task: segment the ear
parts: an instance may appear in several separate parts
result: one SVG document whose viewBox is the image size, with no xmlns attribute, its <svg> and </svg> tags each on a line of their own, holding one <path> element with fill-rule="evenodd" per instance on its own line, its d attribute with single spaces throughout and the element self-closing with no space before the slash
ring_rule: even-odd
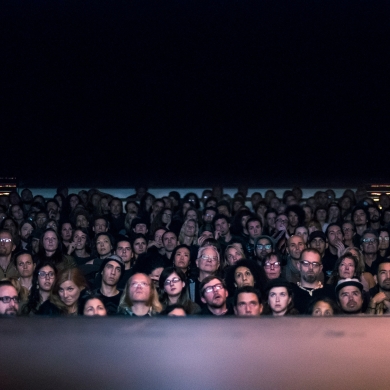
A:
<svg viewBox="0 0 390 390">
<path fill-rule="evenodd" d="M 289 255 L 290 254 L 288 246 L 286 246 L 286 251 Z"/>
<path fill-rule="evenodd" d="M 373 276 L 376 284 L 378 284 L 377 275 L 375 275 Z"/>
<path fill-rule="evenodd" d="M 237 284 L 235 283 L 234 284 L 234 285 L 237 289 Z"/>
<path fill-rule="evenodd" d="M 234 314 L 237 315 L 237 311 L 235 305 L 234 308 Z"/>
<path fill-rule="evenodd" d="M 200 259 L 196 259 L 196 265 L 198 269 L 199 267 L 199 261 L 198 260 Z"/>
<path fill-rule="evenodd" d="M 205 305 L 207 303 L 203 296 L 202 295 L 201 300 Z"/>
<path fill-rule="evenodd" d="M 262 314 L 263 310 L 263 306 L 261 303 L 259 306 L 259 313 Z"/>
<path fill-rule="evenodd" d="M 289 296 L 288 304 L 290 304 L 292 300 L 291 296 L 290 298 Z"/>
<path fill-rule="evenodd" d="M 329 245 L 327 241 L 325 247 L 327 249 Z"/>
<path fill-rule="evenodd" d="M 182 282 L 183 288 L 185 287 L 186 283 L 184 282 Z"/>
</svg>

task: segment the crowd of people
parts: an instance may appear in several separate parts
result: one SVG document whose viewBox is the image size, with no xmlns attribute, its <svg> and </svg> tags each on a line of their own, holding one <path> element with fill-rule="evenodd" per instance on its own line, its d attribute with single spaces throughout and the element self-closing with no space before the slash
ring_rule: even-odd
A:
<svg viewBox="0 0 390 390">
<path fill-rule="evenodd" d="M 60 186 L 50 200 L 28 189 L 0 196 L 0 315 L 33 316 L 269 316 L 301 315 L 320 316 L 347 315 L 387 315 L 390 311 L 390 197 L 384 192 L 376 203 L 363 188 L 347 189 L 338 200 L 333 190 L 317 191 L 314 196 L 304 199 L 300 187 L 287 190 L 280 199 L 273 190 L 248 194 L 248 189 L 242 186 L 233 197 L 223 193 L 223 189 L 216 186 L 199 194 L 189 192 L 183 197 L 175 190 L 158 199 L 144 187 L 136 188 L 136 193 L 124 199 L 93 189 L 69 194 L 68 188 Z"/>
</svg>

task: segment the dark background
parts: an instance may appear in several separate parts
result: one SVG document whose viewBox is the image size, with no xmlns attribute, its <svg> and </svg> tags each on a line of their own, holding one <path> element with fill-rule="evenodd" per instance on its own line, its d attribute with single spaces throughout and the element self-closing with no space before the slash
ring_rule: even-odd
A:
<svg viewBox="0 0 390 390">
<path fill-rule="evenodd" d="M 297 184 L 304 186 L 344 186 L 390 180 L 388 165 L 389 135 L 389 95 L 390 3 L 386 1 L 228 1 L 129 1 L 3 1 L 0 6 L 1 44 L 1 134 L 0 175 L 16 175 L 24 186 L 56 186 L 60 184 L 88 187 L 129 187 L 141 182 L 153 186 L 210 186 L 219 182 L 227 186 L 246 182 L 251 186 L 283 186 Z"/>
</svg>

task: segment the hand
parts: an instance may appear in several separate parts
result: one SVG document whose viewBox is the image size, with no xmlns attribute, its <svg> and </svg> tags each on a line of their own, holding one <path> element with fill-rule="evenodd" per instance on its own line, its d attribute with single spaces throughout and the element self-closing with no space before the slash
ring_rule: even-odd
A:
<svg viewBox="0 0 390 390">
<path fill-rule="evenodd" d="M 70 242 L 68 246 L 67 254 L 70 255 L 74 252 L 76 245 L 76 243 L 74 242 Z"/>
<path fill-rule="evenodd" d="M 217 241 L 220 237 L 221 235 L 221 232 L 218 230 L 216 230 L 214 236 Z"/>
<path fill-rule="evenodd" d="M 345 247 L 342 241 L 337 241 L 335 242 L 335 246 L 337 249 L 337 253 L 338 257 L 342 256 L 342 254 L 345 249 Z"/>
<path fill-rule="evenodd" d="M 382 302 L 387 298 L 384 292 L 380 292 L 377 294 L 370 300 L 369 307 L 373 307 Z"/>
</svg>

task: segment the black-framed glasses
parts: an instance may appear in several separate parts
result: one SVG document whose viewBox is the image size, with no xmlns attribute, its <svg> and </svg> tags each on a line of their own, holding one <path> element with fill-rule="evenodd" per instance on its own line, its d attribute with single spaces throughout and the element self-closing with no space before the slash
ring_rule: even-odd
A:
<svg viewBox="0 0 390 390">
<path fill-rule="evenodd" d="M 386 241 L 389 241 L 390 237 L 388 236 L 384 237 L 380 236 L 379 239 L 379 241 L 384 241 L 382 240 Z"/>
<path fill-rule="evenodd" d="M 257 243 L 256 248 L 261 250 L 264 249 L 268 250 L 272 248 L 272 245 L 270 244 L 262 245 L 264 244 L 258 244 Z"/>
<path fill-rule="evenodd" d="M 48 276 L 51 279 L 55 277 L 55 273 L 52 271 L 47 272 L 43 271 L 39 271 L 38 274 L 39 277 L 43 279 L 47 278 Z"/>
<path fill-rule="evenodd" d="M 15 296 L 13 297 L 7 296 L 3 296 L 5 297 L 0 297 L 0 299 L 3 303 L 7 304 L 11 302 L 12 299 L 14 303 L 19 303 L 20 301 L 19 297 Z"/>
<path fill-rule="evenodd" d="M 217 284 L 213 286 L 209 286 L 203 289 L 203 293 L 210 293 L 214 291 L 214 292 L 220 290 L 224 288 L 222 284 Z"/>
<path fill-rule="evenodd" d="M 171 279 L 167 279 L 164 283 L 165 286 L 166 284 L 166 286 L 171 284 L 172 283 L 174 284 L 179 282 L 180 281 L 182 280 L 178 277 L 175 277 Z"/>
<path fill-rule="evenodd" d="M 265 261 L 264 266 L 265 269 L 278 268 L 281 266 L 281 262 L 276 262 L 272 263 L 268 262 L 266 262 Z"/>
<path fill-rule="evenodd" d="M 311 262 L 303 260 L 300 261 L 300 262 L 305 268 L 309 268 L 311 266 L 313 268 L 319 268 L 322 264 L 318 262 Z"/>
<path fill-rule="evenodd" d="M 377 241 L 377 239 L 375 238 L 363 238 L 362 241 L 364 243 L 373 243 Z"/>
</svg>

